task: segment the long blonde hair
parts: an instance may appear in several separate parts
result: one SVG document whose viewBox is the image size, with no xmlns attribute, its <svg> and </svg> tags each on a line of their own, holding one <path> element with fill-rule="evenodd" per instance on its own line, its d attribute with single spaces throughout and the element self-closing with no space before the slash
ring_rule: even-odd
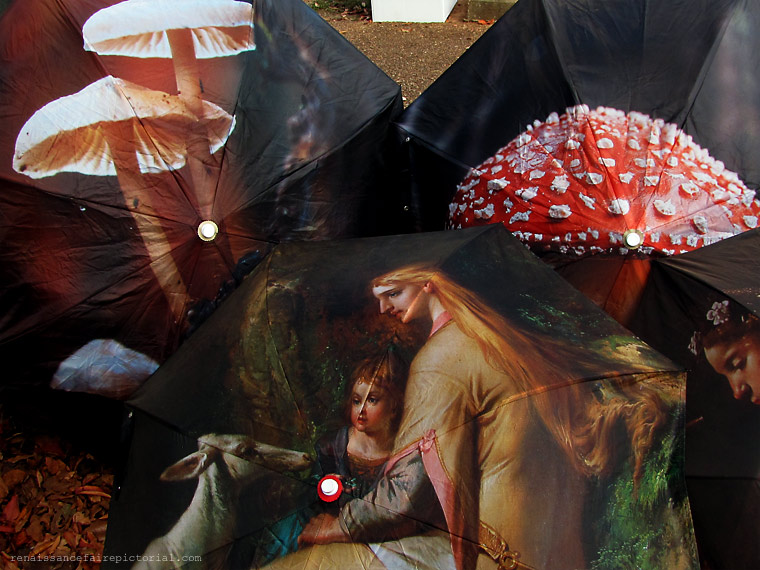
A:
<svg viewBox="0 0 760 570">
<path fill-rule="evenodd" d="M 407 284 L 421 286 L 430 283 L 441 304 L 464 334 L 476 341 L 488 363 L 495 368 L 510 375 L 531 401 L 546 427 L 577 469 L 585 474 L 602 476 L 610 471 L 615 453 L 615 434 L 622 419 L 631 438 L 635 480 L 639 478 L 644 456 L 651 446 L 655 430 L 664 420 L 663 405 L 655 390 L 637 388 L 636 392 L 623 388 L 603 403 L 580 387 L 581 379 L 572 376 L 560 365 L 571 361 L 569 346 L 549 336 L 520 327 L 492 309 L 476 294 L 451 279 L 437 268 L 421 265 L 410 265 L 385 274 L 373 280 L 372 286 Z M 578 362 L 577 350 L 571 357 Z"/>
</svg>

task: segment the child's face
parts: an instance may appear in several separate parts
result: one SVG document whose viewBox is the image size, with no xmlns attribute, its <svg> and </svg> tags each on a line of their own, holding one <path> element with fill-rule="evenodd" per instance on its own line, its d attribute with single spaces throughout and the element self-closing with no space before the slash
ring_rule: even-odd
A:
<svg viewBox="0 0 760 570">
<path fill-rule="evenodd" d="M 389 429 L 390 425 L 391 405 L 389 399 L 384 390 L 360 379 L 355 383 L 351 397 L 351 423 L 357 431 L 372 435 Z"/>
</svg>

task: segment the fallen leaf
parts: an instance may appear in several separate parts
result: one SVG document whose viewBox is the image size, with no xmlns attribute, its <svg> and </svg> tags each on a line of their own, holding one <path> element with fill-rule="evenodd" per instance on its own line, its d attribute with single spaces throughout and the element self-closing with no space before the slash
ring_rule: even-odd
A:
<svg viewBox="0 0 760 570">
<path fill-rule="evenodd" d="M 10 523 L 14 523 L 18 517 L 20 513 L 18 495 L 14 494 L 3 509 L 2 513 L 0 515 L 0 519 Z"/>
<path fill-rule="evenodd" d="M 46 469 L 53 475 L 57 474 L 63 470 L 67 470 L 66 464 L 61 460 L 49 457 L 46 457 L 45 460 Z"/>
<path fill-rule="evenodd" d="M 35 547 L 34 547 L 30 553 L 30 556 L 36 556 L 40 554 L 47 553 L 56 549 L 61 540 L 61 536 L 59 535 L 39 544 Z"/>
<path fill-rule="evenodd" d="M 77 512 L 73 514 L 72 522 L 79 524 L 90 525 L 91 521 L 84 513 L 80 512 Z"/>
<path fill-rule="evenodd" d="M 111 495 L 104 490 L 103 488 L 95 486 L 82 486 L 74 489 L 74 493 L 77 494 L 95 496 L 102 497 L 110 499 Z"/>
<path fill-rule="evenodd" d="M 36 542 L 41 542 L 43 539 L 45 531 L 42 520 L 39 516 L 36 515 L 31 517 L 28 525 L 26 529 L 27 534 Z"/>
<path fill-rule="evenodd" d="M 23 481 L 27 477 L 27 473 L 20 469 L 11 469 L 3 475 L 3 482 L 7 485 L 8 489 L 11 489 L 18 484 Z"/>
<path fill-rule="evenodd" d="M 21 511 L 18 516 L 15 522 L 15 528 L 18 533 L 26 524 L 31 514 L 32 509 L 32 505 L 26 505 Z"/>
<path fill-rule="evenodd" d="M 29 538 L 26 532 L 23 530 L 17 533 L 13 537 L 13 545 L 17 548 L 23 546 L 29 542 Z"/>
<path fill-rule="evenodd" d="M 97 520 L 92 523 L 88 528 L 92 533 L 99 541 L 103 541 L 105 538 L 107 526 L 107 520 Z"/>
<path fill-rule="evenodd" d="M 79 540 L 79 535 L 71 531 L 64 531 L 62 535 L 67 544 L 74 549 L 77 548 Z"/>
</svg>

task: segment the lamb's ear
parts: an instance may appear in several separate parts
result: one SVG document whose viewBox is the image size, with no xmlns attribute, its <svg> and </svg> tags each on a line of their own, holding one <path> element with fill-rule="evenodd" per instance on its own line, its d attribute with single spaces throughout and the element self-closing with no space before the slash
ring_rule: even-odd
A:
<svg viewBox="0 0 760 570">
<path fill-rule="evenodd" d="M 160 477 L 160 481 L 177 481 L 191 479 L 199 477 L 203 471 L 207 469 L 210 463 L 208 455 L 206 452 L 197 451 L 187 456 L 164 470 Z"/>
</svg>

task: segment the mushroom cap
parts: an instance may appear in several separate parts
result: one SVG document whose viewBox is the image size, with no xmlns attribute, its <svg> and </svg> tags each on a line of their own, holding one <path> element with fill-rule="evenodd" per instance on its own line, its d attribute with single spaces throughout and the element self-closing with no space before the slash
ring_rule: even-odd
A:
<svg viewBox="0 0 760 570">
<path fill-rule="evenodd" d="M 644 237 L 638 253 L 670 255 L 692 250 L 756 227 L 760 213 L 760 202 L 738 177 L 676 126 L 637 112 L 625 112 L 602 107 L 592 111 L 585 104 L 567 109 L 563 115 L 552 114 L 543 122 L 537 122 L 466 175 L 449 206 L 449 227 L 459 228 L 500 222 L 535 251 L 551 251 L 580 256 L 597 253 L 629 253 L 622 242 L 625 230 L 639 230 Z"/>
<path fill-rule="evenodd" d="M 255 49 L 252 8 L 250 3 L 231 0 L 143 0 L 127 0 L 95 12 L 85 23 L 82 30 L 85 49 L 104 55 L 116 55 L 140 58 L 171 58 L 172 54 L 166 32 L 170 30 L 191 30 L 196 58 L 202 59 L 228 56 Z"/>
<path fill-rule="evenodd" d="M 77 93 L 54 100 L 36 111 L 24 125 L 17 138 L 13 163 L 14 170 L 35 179 L 51 176 L 61 172 L 73 172 L 102 176 L 115 176 L 116 172 L 111 144 L 128 145 L 135 156 L 141 173 L 158 172 L 181 168 L 185 164 L 187 131 L 198 119 L 178 96 L 145 88 L 122 79 L 106 76 L 86 87 Z M 234 128 L 234 118 L 219 107 L 204 100 L 204 120 L 210 136 L 210 152 L 214 153 L 223 146 Z"/>
</svg>

